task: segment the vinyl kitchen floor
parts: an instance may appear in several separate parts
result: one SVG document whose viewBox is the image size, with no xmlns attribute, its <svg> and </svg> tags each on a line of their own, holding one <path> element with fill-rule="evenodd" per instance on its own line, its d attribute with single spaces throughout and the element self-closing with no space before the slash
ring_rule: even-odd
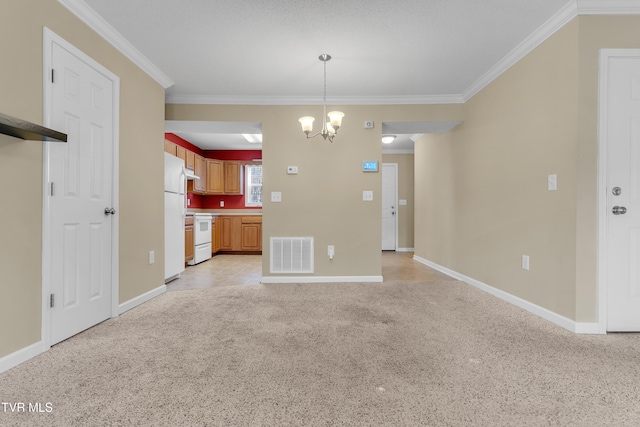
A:
<svg viewBox="0 0 640 427">
<path fill-rule="evenodd" d="M 259 284 L 262 276 L 262 255 L 217 255 L 212 258 L 195 266 L 190 266 L 182 273 L 181 277 L 167 284 L 167 291 L 173 291 L 248 284 Z M 382 255 L 382 272 L 385 281 L 445 281 L 454 279 L 439 272 L 412 259 L 414 253 L 407 253 L 384 251 Z"/>
</svg>

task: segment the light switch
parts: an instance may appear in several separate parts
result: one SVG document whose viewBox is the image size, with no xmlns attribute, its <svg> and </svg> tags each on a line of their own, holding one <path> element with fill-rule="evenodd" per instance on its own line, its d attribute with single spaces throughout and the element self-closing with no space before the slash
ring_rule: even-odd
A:
<svg viewBox="0 0 640 427">
<path fill-rule="evenodd" d="M 271 192 L 271 202 L 281 202 L 281 192 Z"/>
<path fill-rule="evenodd" d="M 373 201 L 373 191 L 368 190 L 364 190 L 366 191 L 363 191 L 363 201 Z"/>
<path fill-rule="evenodd" d="M 404 206 L 408 205 L 407 204 L 407 200 L 405 199 L 399 199 L 399 205 Z"/>
</svg>

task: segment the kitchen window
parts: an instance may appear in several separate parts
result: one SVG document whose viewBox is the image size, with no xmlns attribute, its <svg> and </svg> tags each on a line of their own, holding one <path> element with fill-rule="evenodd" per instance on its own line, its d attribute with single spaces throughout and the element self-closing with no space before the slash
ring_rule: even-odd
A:
<svg viewBox="0 0 640 427">
<path fill-rule="evenodd" d="M 245 165 L 245 207 L 262 207 L 262 165 Z"/>
</svg>

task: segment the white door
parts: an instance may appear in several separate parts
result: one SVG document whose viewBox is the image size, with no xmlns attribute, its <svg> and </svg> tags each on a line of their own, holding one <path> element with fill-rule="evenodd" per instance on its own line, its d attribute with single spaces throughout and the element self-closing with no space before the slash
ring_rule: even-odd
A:
<svg viewBox="0 0 640 427">
<path fill-rule="evenodd" d="M 397 218 L 397 164 L 386 163 L 382 165 L 382 250 L 396 250 Z"/>
<path fill-rule="evenodd" d="M 114 138 L 114 82 L 85 57 L 81 59 L 76 51 L 71 53 L 69 44 L 51 41 L 49 58 L 53 71 L 52 83 L 47 85 L 48 126 L 68 134 L 68 143 L 49 143 L 47 152 L 48 178 L 54 189 L 49 188 L 49 231 L 50 237 L 49 286 L 53 302 L 50 313 L 50 345 L 59 342 L 110 317 L 112 313 L 112 266 L 113 212 L 105 213 L 113 208 Z"/>
<path fill-rule="evenodd" d="M 640 331 L 640 51 L 635 51 L 635 56 L 609 56 L 607 73 L 605 110 L 606 118 L 605 130 L 606 146 L 606 233 L 607 331 Z"/>
</svg>

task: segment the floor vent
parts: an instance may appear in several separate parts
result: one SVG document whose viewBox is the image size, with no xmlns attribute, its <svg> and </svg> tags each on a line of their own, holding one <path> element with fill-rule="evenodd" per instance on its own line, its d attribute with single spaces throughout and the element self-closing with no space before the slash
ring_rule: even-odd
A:
<svg viewBox="0 0 640 427">
<path fill-rule="evenodd" d="M 314 273 L 313 258 L 313 237 L 271 237 L 270 242 L 271 265 L 270 270 L 271 273 Z"/>
</svg>

